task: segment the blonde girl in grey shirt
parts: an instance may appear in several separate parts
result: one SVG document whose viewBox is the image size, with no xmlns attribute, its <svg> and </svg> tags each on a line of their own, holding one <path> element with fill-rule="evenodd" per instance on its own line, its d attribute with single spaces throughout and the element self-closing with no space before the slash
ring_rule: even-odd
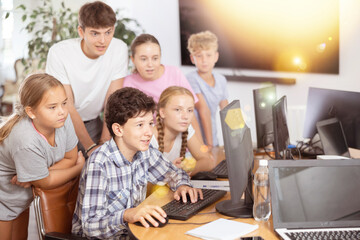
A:
<svg viewBox="0 0 360 240">
<path fill-rule="evenodd" d="M 28 209 L 32 199 L 31 185 L 47 189 L 58 187 L 80 174 L 85 161 L 83 155 L 77 151 L 77 139 L 66 105 L 67 100 L 63 85 L 53 77 L 47 74 L 34 74 L 25 79 L 21 86 L 19 91 L 20 103 L 10 117 L 0 125 L 0 225 L 1 239 L 27 239 L 27 234 L 29 213 Z"/>
</svg>

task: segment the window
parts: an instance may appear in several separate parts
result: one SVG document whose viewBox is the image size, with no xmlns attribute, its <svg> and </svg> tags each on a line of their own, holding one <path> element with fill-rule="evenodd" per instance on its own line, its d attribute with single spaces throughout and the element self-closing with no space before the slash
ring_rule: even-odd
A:
<svg viewBox="0 0 360 240">
<path fill-rule="evenodd" d="M 5 80 L 2 78 L 8 78 L 9 73 L 4 70 L 9 69 L 13 70 L 13 65 L 15 60 L 13 51 L 12 46 L 12 39 L 14 24 L 14 18 L 13 11 L 14 7 L 13 4 L 13 0 L 0 0 L 0 9 L 1 17 L 0 22 L 1 26 L 0 31 L 0 52 L 3 54 L 0 54 L 0 83 Z"/>
</svg>

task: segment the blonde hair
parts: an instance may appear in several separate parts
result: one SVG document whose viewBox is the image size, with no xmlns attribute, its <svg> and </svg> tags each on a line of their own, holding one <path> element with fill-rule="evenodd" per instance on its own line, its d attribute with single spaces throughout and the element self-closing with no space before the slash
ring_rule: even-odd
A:
<svg viewBox="0 0 360 240">
<path fill-rule="evenodd" d="M 187 48 L 191 54 L 193 54 L 198 51 L 205 50 L 214 49 L 216 52 L 218 49 L 218 40 L 217 36 L 213 33 L 209 31 L 205 31 L 194 34 L 191 35 L 188 40 L 188 44 Z"/>
<path fill-rule="evenodd" d="M 0 127 L 0 145 L 8 137 L 11 132 L 12 128 L 22 119 L 28 117 L 25 111 L 25 107 L 30 107 L 34 109 L 38 106 L 42 99 L 45 93 L 51 88 L 59 86 L 63 87 L 63 85 L 56 79 L 50 75 L 43 73 L 39 74 L 34 74 L 29 76 L 24 80 L 20 86 L 19 91 L 19 103 L 15 107 L 13 114 L 11 115 L 1 122 Z"/>
<path fill-rule="evenodd" d="M 176 86 L 172 86 L 165 89 L 160 96 L 159 103 L 158 101 L 157 108 L 156 125 L 158 132 L 158 138 L 159 150 L 160 152 L 164 152 L 164 125 L 163 120 L 160 116 L 160 109 L 165 107 L 171 98 L 171 97 L 181 95 L 187 95 L 191 97 L 194 101 L 194 97 L 192 93 L 187 89 L 183 87 Z M 186 130 L 186 131 L 182 133 L 182 143 L 180 153 L 180 157 L 185 157 L 186 150 L 187 146 L 187 142 L 188 130 Z"/>
</svg>

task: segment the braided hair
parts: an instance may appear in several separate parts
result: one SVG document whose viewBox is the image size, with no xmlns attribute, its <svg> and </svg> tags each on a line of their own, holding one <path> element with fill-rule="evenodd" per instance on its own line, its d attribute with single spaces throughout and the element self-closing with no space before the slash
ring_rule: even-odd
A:
<svg viewBox="0 0 360 240">
<path fill-rule="evenodd" d="M 176 86 L 171 86 L 164 90 L 161 95 L 157 106 L 156 125 L 158 132 L 158 137 L 159 151 L 164 152 L 164 124 L 163 120 L 160 115 L 160 109 L 165 107 L 169 101 L 172 96 L 185 95 L 191 96 L 194 100 L 193 94 L 187 89 L 182 87 Z M 187 144 L 188 130 L 182 132 L 182 143 L 180 153 L 180 157 L 185 157 L 186 150 L 187 148 Z"/>
</svg>

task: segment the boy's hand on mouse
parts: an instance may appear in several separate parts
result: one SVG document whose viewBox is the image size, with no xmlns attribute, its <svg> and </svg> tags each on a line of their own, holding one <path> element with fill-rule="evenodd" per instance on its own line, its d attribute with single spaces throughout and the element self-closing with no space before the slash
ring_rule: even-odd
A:
<svg viewBox="0 0 360 240">
<path fill-rule="evenodd" d="M 186 197 L 187 193 L 190 197 L 191 202 L 193 203 L 197 202 L 198 198 L 203 199 L 203 194 L 201 190 L 202 189 L 193 188 L 186 185 L 182 185 L 175 191 L 174 196 L 174 198 L 179 201 L 181 196 L 182 199 L 185 204 L 187 201 L 187 195 Z"/>
<path fill-rule="evenodd" d="M 143 206 L 139 205 L 138 207 L 126 209 L 123 216 L 124 221 L 131 223 L 137 222 L 141 222 L 142 225 L 148 229 L 149 225 L 146 221 L 146 220 L 150 222 L 152 225 L 157 227 L 159 225 L 157 221 L 154 219 L 158 219 L 160 222 L 164 223 L 166 222 L 165 217 L 167 216 L 165 212 L 161 207 L 157 206 L 149 205 Z"/>
</svg>

